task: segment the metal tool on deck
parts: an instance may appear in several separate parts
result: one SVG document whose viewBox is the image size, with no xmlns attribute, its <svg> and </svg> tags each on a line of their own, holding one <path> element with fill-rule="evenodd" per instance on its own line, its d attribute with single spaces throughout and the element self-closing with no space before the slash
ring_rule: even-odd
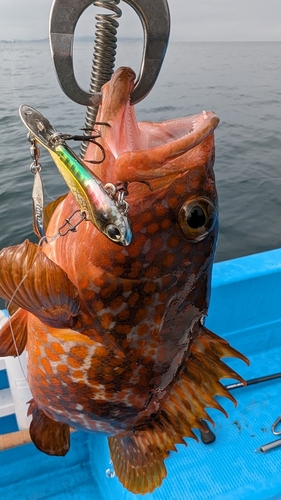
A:
<svg viewBox="0 0 281 500">
<path fill-rule="evenodd" d="M 259 452 L 265 453 L 274 449 L 281 447 L 281 438 L 263 445 L 258 449 L 255 451 L 261 451 Z M 281 434 L 281 429 L 277 430 L 277 428 L 281 422 L 281 414 L 274 422 L 271 427 L 272 433 L 277 436 L 280 436 Z"/>
<path fill-rule="evenodd" d="M 103 84 L 109 80 L 113 72 L 117 45 L 117 38 L 116 38 L 118 23 L 116 19 L 120 17 L 122 13 L 118 5 L 121 0 L 54 0 L 50 17 L 50 42 L 53 59 L 57 75 L 61 88 L 70 99 L 87 107 L 85 130 L 92 130 L 102 96 L 100 91 Z M 131 103 L 136 104 L 146 97 L 153 87 L 160 71 L 168 44 L 170 29 L 170 15 L 167 0 L 123 0 L 135 10 L 141 21 L 144 34 L 143 56 L 139 75 L 131 97 Z M 75 77 L 73 63 L 73 43 L 75 27 L 82 13 L 91 5 L 111 10 L 113 14 L 97 14 L 96 34 L 90 88 L 90 92 L 87 92 L 80 87 Z M 84 157 L 88 144 L 83 142 L 81 149 L 81 156 Z"/>
<path fill-rule="evenodd" d="M 263 453 L 267 453 L 265 452 L 271 451 L 279 447 L 281 447 L 281 438 L 263 445 L 258 449 L 255 451 L 260 451 Z M 281 434 L 281 430 L 277 430 L 277 428 L 279 425 L 281 421 L 281 415 L 280 415 L 271 426 L 272 433 L 277 436 L 280 436 Z"/>
</svg>

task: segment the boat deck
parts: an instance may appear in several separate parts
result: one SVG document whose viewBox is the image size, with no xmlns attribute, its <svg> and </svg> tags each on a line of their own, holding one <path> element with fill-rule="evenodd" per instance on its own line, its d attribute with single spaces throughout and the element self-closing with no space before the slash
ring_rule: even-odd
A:
<svg viewBox="0 0 281 500">
<path fill-rule="evenodd" d="M 41 453 L 31 444 L 0 453 L 0 467 L 1 473 L 0 496 L 6 500 L 41 500 L 45 499 L 60 500 L 131 500 L 144 498 L 148 500 L 177 500 L 181 498 L 188 500 L 252 500 L 281 499 L 281 447 L 267 453 L 255 452 L 261 446 L 278 438 L 272 434 L 271 425 L 281 413 L 281 378 L 231 391 L 239 403 L 236 410 L 231 402 L 223 398 L 221 402 L 229 415 L 228 420 L 217 410 L 208 411 L 216 423 L 214 430 L 217 440 L 209 445 L 187 439 L 188 446 L 178 445 L 178 453 L 172 452 L 166 462 L 168 475 L 161 488 L 146 496 L 134 495 L 124 489 L 116 477 L 108 478 L 106 474 L 110 460 L 105 437 L 79 432 L 71 436 L 72 444 L 70 452 L 64 458 L 47 456 Z M 251 362 L 250 368 L 239 360 L 226 360 L 229 364 L 247 379 L 280 372 L 281 326 L 280 294 L 281 272 L 281 250 L 279 250 L 215 265 L 214 271 L 212 304 L 207 325 L 216 333 L 225 337 L 236 348 L 248 356 Z M 12 432 L 16 427 L 14 416 L 0 418 L 0 433 Z"/>
</svg>

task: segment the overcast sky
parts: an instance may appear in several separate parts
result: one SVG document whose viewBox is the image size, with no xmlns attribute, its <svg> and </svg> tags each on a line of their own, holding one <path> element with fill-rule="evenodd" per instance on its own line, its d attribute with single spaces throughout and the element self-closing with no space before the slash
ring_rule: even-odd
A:
<svg viewBox="0 0 281 500">
<path fill-rule="evenodd" d="M 208 41 L 281 41 L 281 0 L 168 0 L 171 13 L 172 25 L 171 40 Z M 53 0 L 0 0 L 0 40 L 23 39 L 41 39 L 48 37 L 48 18 Z M 119 36 L 142 36 L 142 30 L 136 14 L 128 5 L 121 1 L 120 5 L 123 11 L 118 32 Z M 94 16 L 98 9 L 91 6 L 83 15 L 77 26 L 77 35 L 91 35 L 94 31 Z"/>
</svg>

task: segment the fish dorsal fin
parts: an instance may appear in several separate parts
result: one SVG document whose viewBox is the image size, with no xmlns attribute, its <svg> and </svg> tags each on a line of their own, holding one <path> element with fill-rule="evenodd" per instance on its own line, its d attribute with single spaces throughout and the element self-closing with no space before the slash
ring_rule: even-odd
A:
<svg viewBox="0 0 281 500">
<path fill-rule="evenodd" d="M 18 309 L 9 320 L 7 320 L 0 330 L 0 357 L 9 356 L 15 357 L 21 354 L 25 348 L 27 341 L 27 312 L 21 309 Z"/>
<path fill-rule="evenodd" d="M 28 415 L 32 415 L 32 419 L 29 430 L 32 441 L 39 450 L 49 455 L 64 456 L 69 451 L 70 445 L 70 429 L 68 425 L 54 420 L 46 415 L 44 411 L 37 406 L 37 405 L 33 398 L 30 402 L 30 406 L 28 411 Z"/>
<path fill-rule="evenodd" d="M 45 207 L 44 212 L 44 227 L 46 233 L 50 220 L 58 205 L 67 197 L 68 193 L 61 196 L 54 201 L 51 202 Z"/>
<path fill-rule="evenodd" d="M 235 400 L 220 382 L 220 378 L 233 378 L 244 382 L 242 378 L 222 361 L 221 357 L 236 357 L 248 362 L 246 358 L 230 346 L 227 342 L 201 326 L 199 334 L 191 345 L 188 357 L 182 367 L 177 380 L 171 388 L 169 393 L 158 413 L 146 423 L 136 425 L 133 432 L 123 432 L 108 439 L 112 459 L 116 474 L 124 487 L 136 494 L 145 494 L 160 486 L 167 474 L 164 459 L 168 457 L 170 450 L 177 451 L 174 444 L 186 444 L 183 437 L 191 437 L 197 439 L 192 429 L 197 428 L 207 431 L 201 418 L 214 423 L 204 408 L 208 407 L 217 409 L 228 415 L 213 396 L 224 396 L 232 400 L 236 404 Z"/>
</svg>

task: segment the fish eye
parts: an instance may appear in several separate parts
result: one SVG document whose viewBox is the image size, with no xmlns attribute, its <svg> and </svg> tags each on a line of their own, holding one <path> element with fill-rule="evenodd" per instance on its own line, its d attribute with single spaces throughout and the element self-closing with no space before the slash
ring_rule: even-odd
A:
<svg viewBox="0 0 281 500">
<path fill-rule="evenodd" d="M 214 227 L 217 217 L 217 212 L 215 207 L 209 199 L 204 197 L 198 198 L 186 201 L 179 210 L 178 219 L 179 224 L 182 231 L 188 240 L 195 242 L 200 241 L 206 237 Z"/>
<path fill-rule="evenodd" d="M 113 224 L 108 224 L 105 229 L 106 233 L 111 240 L 115 242 L 119 242 L 121 239 L 121 233 L 117 226 Z"/>
</svg>

